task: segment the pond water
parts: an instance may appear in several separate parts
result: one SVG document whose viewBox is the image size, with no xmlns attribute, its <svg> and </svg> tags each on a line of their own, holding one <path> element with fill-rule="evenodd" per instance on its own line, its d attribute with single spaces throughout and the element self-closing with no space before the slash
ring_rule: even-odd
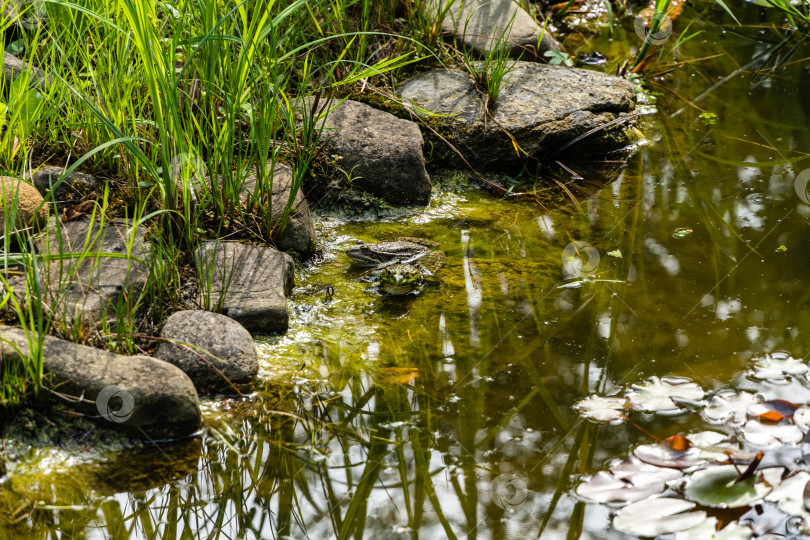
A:
<svg viewBox="0 0 810 540">
<path fill-rule="evenodd" d="M 651 69 L 652 111 L 640 124 L 650 143 L 640 146 L 624 167 L 605 178 L 587 164 L 561 160 L 585 179 L 573 181 L 562 169 L 550 167 L 536 187 L 541 196 L 501 197 L 477 188 L 464 173 L 437 173 L 434 198 L 427 209 L 358 218 L 324 215 L 319 228 L 324 258 L 298 272 L 288 335 L 258 340 L 262 363 L 260 389 L 248 399 L 205 401 L 206 431 L 194 440 L 158 447 L 147 445 L 99 453 L 91 448 L 41 449 L 16 465 L 3 489 L 5 521 L 0 537 L 175 538 L 456 538 L 603 537 L 611 535 L 609 509 L 578 500 L 572 491 L 580 475 L 592 473 L 651 438 L 633 425 L 603 426 L 581 418 L 573 406 L 591 393 L 610 394 L 654 375 L 686 376 L 707 391 L 753 383 L 741 376 L 763 352 L 786 351 L 798 359 L 807 355 L 809 330 L 810 205 L 795 191 L 796 176 L 810 166 L 810 94 L 809 47 L 795 38 L 777 48 L 781 37 L 770 25 L 780 19 L 756 6 L 733 6 L 745 26 L 736 27 L 717 5 L 702 4 L 696 9 L 685 7 L 674 28 L 703 32 L 665 59 Z M 416 235 L 439 242 L 448 257 L 437 282 L 408 298 L 385 298 L 353 269 L 343 251 L 357 240 L 371 241 Z M 612 33 L 573 35 L 568 48 L 623 59 L 639 43 L 629 16 Z M 694 415 L 636 417 L 639 427 L 661 438 L 701 428 Z M 575 241 L 586 256 L 582 267 L 569 265 L 562 252 Z M 576 203 L 550 180 L 554 178 L 569 186 Z M 532 192 L 524 183 L 513 191 Z"/>
</svg>

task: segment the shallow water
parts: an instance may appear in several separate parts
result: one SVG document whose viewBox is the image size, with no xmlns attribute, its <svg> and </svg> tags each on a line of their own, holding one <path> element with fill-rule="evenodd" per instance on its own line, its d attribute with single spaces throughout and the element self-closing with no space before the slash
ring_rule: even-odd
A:
<svg viewBox="0 0 810 540">
<path fill-rule="evenodd" d="M 543 188 L 542 205 L 530 197 L 501 198 L 472 186 L 465 174 L 436 174 L 437 190 L 428 209 L 373 218 L 323 217 L 319 226 L 324 259 L 298 272 L 288 335 L 259 340 L 262 365 L 260 390 L 248 400 L 208 400 L 205 404 L 206 430 L 199 438 L 165 447 L 147 446 L 106 452 L 43 450 L 14 465 L 5 487 L 5 535 L 12 537 L 79 536 L 93 538 L 275 538 L 422 538 L 605 537 L 609 510 L 576 500 L 571 491 L 579 475 L 599 470 L 607 460 L 624 457 L 633 445 L 650 439 L 632 425 L 600 426 L 580 419 L 572 405 L 591 393 L 609 394 L 653 375 L 687 376 L 707 390 L 744 386 L 767 393 L 774 390 L 741 377 L 758 354 L 780 350 L 805 358 L 810 327 L 808 280 L 810 205 L 795 192 L 796 175 L 810 166 L 810 75 L 805 44 L 788 56 L 791 44 L 768 56 L 769 61 L 731 76 L 778 40 L 757 7 L 732 6 L 748 27 L 716 26 L 723 18 L 720 8 L 685 9 L 675 26 L 704 32 L 678 49 L 678 60 L 691 63 L 652 80 L 656 111 L 641 122 L 650 143 L 640 147 L 616 178 L 602 178 L 574 161 L 563 162 L 586 178 L 572 183 L 559 168 L 545 174 L 570 183 L 576 205 L 558 188 Z M 439 282 L 406 299 L 384 298 L 371 284 L 358 280 L 343 251 L 355 241 L 398 237 L 419 235 L 439 242 L 448 257 Z M 628 17 L 613 36 L 571 38 L 614 59 L 626 56 L 627 43 L 638 44 Z M 662 437 L 699 428 L 693 416 L 638 418 L 645 430 Z M 592 256 L 576 277 L 563 268 L 563 250 L 574 241 L 589 243 L 579 250 Z M 677 97 L 694 99 L 717 82 L 723 83 L 690 106 Z M 716 124 L 698 117 L 704 110 L 717 115 Z M 770 72 L 766 67 L 795 62 Z"/>
</svg>

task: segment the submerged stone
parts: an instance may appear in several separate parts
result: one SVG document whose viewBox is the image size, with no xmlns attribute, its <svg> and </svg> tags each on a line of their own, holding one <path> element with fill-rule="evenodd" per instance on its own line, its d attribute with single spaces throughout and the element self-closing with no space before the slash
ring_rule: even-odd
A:
<svg viewBox="0 0 810 540">
<path fill-rule="evenodd" d="M 200 404 L 193 383 L 181 369 L 160 360 L 144 356 L 124 356 L 62 340 L 51 336 L 43 336 L 41 350 L 45 375 L 51 378 L 60 395 L 71 397 L 66 403 L 110 428 L 124 431 L 137 438 L 170 439 L 191 435 L 199 428 L 201 421 Z M 24 362 L 31 354 L 30 339 L 37 340 L 37 335 L 29 336 L 20 328 L 0 327 L 0 352 L 4 362 Z"/>
<path fill-rule="evenodd" d="M 161 341 L 153 356 L 179 367 L 191 378 L 198 391 L 234 393 L 233 385 L 242 386 L 251 383 L 258 372 L 258 355 L 251 335 L 240 323 L 226 316 L 201 310 L 191 310 L 174 313 L 170 316 L 161 331 L 160 336 L 171 341 Z"/>
<path fill-rule="evenodd" d="M 485 99 L 468 72 L 456 70 L 429 71 L 415 76 L 400 85 L 397 90 L 403 99 L 417 107 L 436 115 L 430 120 L 438 124 L 441 134 L 459 150 L 472 166 L 486 168 L 512 169 L 521 166 L 528 157 L 540 159 L 559 150 L 563 145 L 592 130 L 603 128 L 566 149 L 567 154 L 576 156 L 602 153 L 623 148 L 632 141 L 626 130 L 633 120 L 609 124 L 634 110 L 636 99 L 635 86 L 624 79 L 594 71 L 518 61 L 509 73 L 494 105 L 490 105 L 488 115 L 485 106 Z M 454 155 L 444 142 L 434 144 L 439 159 L 455 160 Z M 516 145 L 522 150 L 518 155 Z"/>
<path fill-rule="evenodd" d="M 277 333 L 287 331 L 289 314 L 286 298 L 291 292 L 294 284 L 294 262 L 290 256 L 275 249 L 222 241 L 210 241 L 202 244 L 195 252 L 201 295 L 201 304 L 210 310 L 221 311 L 225 315 L 237 321 L 252 333 Z"/>
</svg>

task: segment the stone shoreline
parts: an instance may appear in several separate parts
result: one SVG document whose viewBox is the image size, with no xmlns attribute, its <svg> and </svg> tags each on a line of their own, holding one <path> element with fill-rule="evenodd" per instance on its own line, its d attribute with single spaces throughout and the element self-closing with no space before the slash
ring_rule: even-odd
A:
<svg viewBox="0 0 810 540">
<path fill-rule="evenodd" d="M 542 161 L 566 146 L 566 152 L 587 155 L 617 151 L 634 142 L 635 85 L 623 79 L 594 71 L 523 61 L 514 62 L 495 103 L 490 103 L 471 73 L 458 70 L 434 70 L 417 74 L 396 87 L 401 102 L 395 112 L 406 119 L 368 104 L 350 100 L 326 102 L 327 114 L 318 118 L 322 147 L 330 165 L 316 195 L 320 200 L 337 200 L 337 193 L 376 198 L 392 205 L 427 205 L 432 187 L 426 162 L 487 169 L 518 170 L 528 161 Z M 272 178 L 266 189 L 258 189 L 255 171 L 243 181 L 244 204 L 271 204 L 274 219 L 281 220 L 281 209 L 291 203 L 291 218 L 269 238 L 275 248 L 220 240 L 202 242 L 193 255 L 200 292 L 197 304 L 206 310 L 181 311 L 170 316 L 160 335 L 161 342 L 153 357 L 118 355 L 45 336 L 43 350 L 45 370 L 75 402 L 75 408 L 133 436 L 166 439 L 187 436 L 197 431 L 201 421 L 198 392 L 234 393 L 251 384 L 259 368 L 251 333 L 284 333 L 289 325 L 288 300 L 293 288 L 294 261 L 284 250 L 304 259 L 315 253 L 317 242 L 310 206 L 302 189 L 292 194 L 293 169 L 280 162 L 271 167 Z M 45 197 L 59 204 L 64 198 L 93 192 L 100 184 L 93 176 L 46 165 L 36 171 L 27 183 L 4 177 L 6 199 L 12 192 L 17 201 L 16 227 L 46 230 L 36 241 L 41 254 L 87 253 L 79 259 L 52 258 L 42 272 L 48 311 L 62 328 L 104 324 L 112 328 L 123 307 L 142 295 L 152 268 L 149 243 L 144 230 L 130 220 L 102 221 L 85 216 L 47 227 L 42 216 Z M 493 13 L 476 10 L 471 25 L 483 30 L 459 37 L 480 54 L 502 44 L 480 39 L 478 35 L 497 35 L 505 21 L 516 20 L 505 40 L 517 56 L 542 35 L 539 49 L 528 55 L 537 60 L 544 51 L 561 49 L 558 43 L 510 0 L 488 1 Z M 20 329 L 0 326 L 3 358 L 23 362 L 33 338 Z M 35 86 L 51 84 L 47 75 L 5 52 L 3 77 L 13 81 L 24 69 L 33 70 Z M 448 13 L 445 31 L 459 33 L 456 20 L 464 13 Z M 24 277 L 9 280 L 16 295 L 25 290 Z"/>
</svg>

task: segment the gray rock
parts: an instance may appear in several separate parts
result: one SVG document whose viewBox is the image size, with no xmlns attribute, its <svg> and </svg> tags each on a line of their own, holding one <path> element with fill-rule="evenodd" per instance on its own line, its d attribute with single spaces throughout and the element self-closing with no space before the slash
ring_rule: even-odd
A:
<svg viewBox="0 0 810 540">
<path fill-rule="evenodd" d="M 466 46 L 482 56 L 488 55 L 499 47 L 507 47 L 512 57 L 521 56 L 522 60 L 539 59 L 547 50 L 560 51 L 560 45 L 553 37 L 548 29 L 544 30 L 540 24 L 514 0 L 465 0 L 453 3 L 442 21 L 442 31 L 458 36 Z M 436 0 L 428 3 L 428 8 L 435 11 L 437 8 Z M 447 0 L 439 0 L 444 4 Z"/>
<path fill-rule="evenodd" d="M 8 86 L 25 72 L 30 73 L 29 86 L 39 89 L 43 89 L 50 84 L 50 79 L 43 71 L 4 51 L 3 79 Z"/>
<path fill-rule="evenodd" d="M 252 382 L 258 372 L 258 356 L 251 334 L 236 321 L 223 315 L 200 310 L 175 312 L 167 320 L 159 336 L 172 341 L 161 341 L 153 356 L 179 367 L 189 376 L 198 390 L 202 392 L 219 392 L 234 393 L 233 385 L 243 386 Z M 188 344 L 191 348 L 181 345 Z"/>
<path fill-rule="evenodd" d="M 271 197 L 271 218 L 275 228 L 272 240 L 281 251 L 293 251 L 303 258 L 309 257 L 315 251 L 316 245 L 315 230 L 308 203 L 300 187 L 296 190 L 292 203 L 291 214 L 283 227 L 278 226 L 290 197 L 292 189 L 293 172 L 291 168 L 284 164 L 277 163 L 273 169 Z M 254 196 L 253 200 L 259 200 L 261 195 L 256 189 L 258 178 L 255 172 L 245 179 L 243 189 L 246 198 Z M 271 168 L 268 162 L 268 170 Z M 266 201 L 266 191 L 264 195 Z"/>
<path fill-rule="evenodd" d="M 532 157 L 541 158 L 559 149 L 568 142 L 593 129 L 603 126 L 632 111 L 636 101 L 635 87 L 626 80 L 594 71 L 518 61 L 499 95 L 491 117 L 487 117 L 482 96 L 468 73 L 456 70 L 430 71 L 415 76 L 399 86 L 398 91 L 402 98 L 426 110 L 443 116 L 432 117 L 443 135 L 476 167 L 508 169 L 521 166 L 526 156 L 517 156 L 510 134 L 523 151 Z M 626 129 L 631 123 L 625 122 L 613 125 L 579 141 L 566 151 L 576 154 L 594 154 L 622 148 L 630 142 Z M 437 143 L 438 157 L 453 158 L 445 144 Z"/>
<path fill-rule="evenodd" d="M 325 153 L 337 157 L 336 167 L 352 177 L 351 188 L 358 188 L 395 205 L 428 204 L 431 191 L 431 182 L 425 167 L 422 147 L 424 142 L 418 126 L 412 121 L 397 118 L 391 114 L 362 103 L 347 100 L 330 111 L 322 124 L 324 128 L 321 134 L 321 141 L 325 143 Z"/>
<path fill-rule="evenodd" d="M 67 258 L 47 261 L 44 268 L 47 279 L 47 295 L 50 309 L 54 314 L 57 323 L 74 327 L 84 325 L 94 326 L 105 319 L 112 324 L 115 320 L 117 307 L 122 306 L 128 315 L 132 315 L 149 276 L 148 251 L 143 228 L 133 229 L 131 223 L 123 220 L 106 220 L 102 230 L 97 217 L 91 224 L 89 216 L 61 225 L 59 233 L 52 231 L 38 243 L 40 252 L 51 255 L 82 252 L 98 254 L 81 258 Z M 117 257 L 104 256 L 111 253 Z"/>
<path fill-rule="evenodd" d="M 160 360 L 144 356 L 123 356 L 62 340 L 46 335 L 42 344 L 44 371 L 58 387 L 59 394 L 81 399 L 80 403 L 66 402 L 109 427 L 121 430 L 137 438 L 167 439 L 187 436 L 197 431 L 201 422 L 200 406 L 196 391 L 189 377 L 178 368 Z M 0 352 L 5 361 L 25 361 L 31 353 L 29 342 L 23 329 L 0 326 Z"/>
<path fill-rule="evenodd" d="M 98 187 L 98 182 L 94 176 L 76 171 L 72 172 L 59 183 L 59 180 L 65 170 L 63 167 L 47 166 L 39 169 L 33 173 L 31 180 L 38 191 L 44 196 L 48 194 L 52 186 L 56 186 L 53 200 L 60 201 L 70 198 L 76 198 L 84 195 Z"/>
<path fill-rule="evenodd" d="M 291 257 L 274 249 L 231 242 L 211 241 L 202 244 L 195 253 L 201 292 L 201 302 L 208 310 L 219 311 L 237 321 L 252 333 L 277 333 L 287 331 L 289 314 L 286 298 L 291 292 L 294 284 L 294 264 Z"/>
</svg>

